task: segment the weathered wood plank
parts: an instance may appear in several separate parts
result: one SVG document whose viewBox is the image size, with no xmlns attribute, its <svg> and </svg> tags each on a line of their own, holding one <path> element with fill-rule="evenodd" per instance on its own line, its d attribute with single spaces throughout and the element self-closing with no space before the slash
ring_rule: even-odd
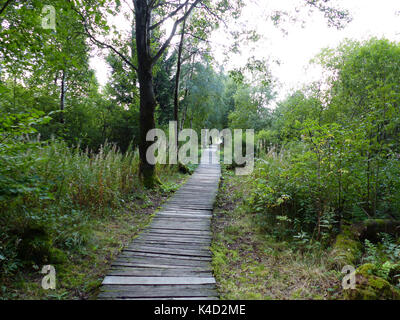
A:
<svg viewBox="0 0 400 320">
<path fill-rule="evenodd" d="M 184 255 L 178 255 L 163 253 L 152 253 L 138 252 L 125 250 L 120 256 L 122 258 L 153 258 L 170 259 L 174 259 L 196 261 L 211 261 L 211 256 L 209 257 L 196 256 Z"/>
<path fill-rule="evenodd" d="M 99 298 L 105 297 L 106 298 L 155 298 L 153 299 L 162 298 L 168 298 L 172 297 L 176 298 L 193 297 L 214 297 L 218 296 L 215 285 L 161 285 L 157 286 L 121 285 L 103 285 L 103 292 L 99 296 Z"/>
<path fill-rule="evenodd" d="M 185 230 L 177 229 L 159 228 L 155 228 L 151 227 L 151 228 L 141 234 L 155 234 L 168 236 L 183 237 L 189 237 L 194 239 L 203 238 L 210 238 L 212 234 L 209 231 L 205 230 Z"/>
<path fill-rule="evenodd" d="M 133 245 L 128 247 L 125 251 L 130 252 L 137 252 L 156 253 L 154 254 L 161 253 L 173 255 L 185 255 L 192 256 L 207 257 L 211 257 L 211 252 L 208 250 L 192 250 L 176 248 L 155 246 L 150 246 L 146 244 L 147 245 Z"/>
<path fill-rule="evenodd" d="M 152 229 L 141 235 L 136 239 L 139 239 L 147 236 L 152 237 L 160 237 L 166 239 L 171 238 L 184 239 L 188 239 L 196 241 L 200 241 L 209 240 L 211 239 L 211 234 L 189 233 L 187 232 L 177 233 L 178 230 L 160 229 Z"/>
<path fill-rule="evenodd" d="M 205 277 L 205 278 L 213 276 L 210 269 L 209 270 L 203 269 L 206 271 L 194 271 L 191 269 L 176 269 L 156 268 L 122 267 L 114 267 L 109 271 L 108 275 L 113 276 L 130 276 L 153 277 L 188 277 L 186 276 L 193 277 Z"/>
<path fill-rule="evenodd" d="M 130 257 L 132 258 L 119 257 L 114 263 L 115 265 L 134 266 L 147 264 L 154 265 L 167 265 L 179 267 L 177 266 L 199 267 L 209 267 L 210 263 L 207 261 L 193 260 L 189 260 L 174 258 L 149 257 Z"/>
<path fill-rule="evenodd" d="M 154 235 L 145 235 L 140 237 L 139 240 L 147 241 L 148 240 L 164 241 L 166 243 L 176 243 L 183 244 L 187 243 L 192 244 L 206 245 L 209 246 L 211 242 L 211 236 L 209 239 L 203 238 L 196 238 L 173 236 L 168 237 L 167 235 L 162 235 L 162 236 L 152 234 Z"/>
<path fill-rule="evenodd" d="M 211 273 L 211 265 L 203 266 L 190 266 L 171 265 L 158 263 L 144 262 L 137 262 L 133 263 L 133 262 L 128 264 L 123 262 L 115 262 L 112 267 L 112 269 L 115 268 L 141 268 L 145 269 L 154 268 L 159 269 L 180 270 L 189 271 L 200 270 L 204 271 L 205 270 L 209 270 Z"/>
<path fill-rule="evenodd" d="M 102 284 L 105 285 L 196 285 L 215 284 L 216 282 L 213 277 L 206 278 L 192 277 L 139 277 L 117 276 L 106 276 Z"/>
<path fill-rule="evenodd" d="M 180 214 L 176 213 L 160 212 L 157 217 L 159 218 L 162 217 L 162 218 L 166 217 L 175 219 L 179 218 L 180 219 L 185 219 L 189 217 L 191 218 L 189 219 L 209 219 L 213 216 L 210 214 L 198 214 L 182 213 Z"/>
<path fill-rule="evenodd" d="M 181 243 L 167 242 L 158 240 L 148 240 L 144 241 L 142 240 L 136 240 L 136 241 L 131 244 L 131 245 L 127 247 L 127 250 L 138 247 L 145 246 L 153 248 L 168 249 L 172 249 L 193 250 L 200 250 L 200 252 L 210 252 L 210 247 L 209 245 L 189 243 Z"/>
</svg>

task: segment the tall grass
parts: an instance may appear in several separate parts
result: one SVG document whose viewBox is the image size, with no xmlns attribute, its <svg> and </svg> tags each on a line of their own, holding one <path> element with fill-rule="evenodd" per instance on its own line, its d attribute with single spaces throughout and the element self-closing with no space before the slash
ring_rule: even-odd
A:
<svg viewBox="0 0 400 320">
<path fill-rule="evenodd" d="M 124 154 L 120 153 L 115 145 L 109 144 L 103 145 L 97 153 L 92 153 L 87 150 L 83 151 L 78 147 L 72 148 L 68 148 L 64 142 L 60 142 L 52 141 L 41 148 L 37 149 L 35 155 L 37 159 L 42 159 L 34 169 L 36 174 L 45 178 L 51 185 L 51 191 L 54 195 L 56 201 L 65 200 L 67 199 L 80 208 L 88 208 L 92 210 L 101 210 L 105 207 L 113 208 L 118 207 L 125 196 L 136 191 L 140 188 L 140 183 L 138 177 L 138 166 L 139 160 L 138 153 L 129 151 Z"/>
</svg>

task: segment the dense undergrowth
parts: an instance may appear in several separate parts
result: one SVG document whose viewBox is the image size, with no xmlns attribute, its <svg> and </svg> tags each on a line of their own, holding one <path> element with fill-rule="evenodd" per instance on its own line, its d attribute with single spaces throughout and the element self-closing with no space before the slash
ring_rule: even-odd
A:
<svg viewBox="0 0 400 320">
<path fill-rule="evenodd" d="M 351 230 L 351 218 L 342 225 L 335 222 L 334 213 L 330 216 L 324 215 L 320 221 L 312 210 L 316 202 L 312 197 L 312 189 L 306 182 L 307 175 L 291 175 L 287 174 L 298 162 L 272 152 L 258 161 L 253 174 L 246 178 L 235 176 L 233 171 L 224 170 L 224 180 L 220 188 L 214 219 L 213 265 L 221 295 L 227 299 L 398 299 L 400 291 L 400 242 L 397 237 L 380 231 L 373 240 L 344 237 L 344 230 Z M 342 280 L 345 275 L 341 273 L 343 265 L 352 265 L 356 270 L 356 290 L 343 290 Z M 351 249 L 355 256 L 350 260 L 343 260 L 342 253 L 347 257 Z M 320 233 L 318 236 L 318 224 L 320 224 Z"/>
<path fill-rule="evenodd" d="M 272 228 L 267 232 L 265 225 L 261 224 L 258 215 L 249 205 L 253 177 L 244 178 L 234 175 L 230 170 L 223 170 L 223 179 L 217 199 L 213 221 L 213 227 L 214 239 L 212 247 L 213 255 L 213 266 L 220 294 L 222 299 L 260 299 L 267 300 L 284 299 L 326 299 L 336 297 L 339 291 L 339 276 L 337 271 L 328 269 L 328 254 L 317 245 L 311 245 L 307 248 L 300 247 L 292 241 L 275 237 Z"/>
<path fill-rule="evenodd" d="M 399 146 L 400 121 L 398 109 L 400 99 L 398 87 L 400 76 L 398 65 L 400 50 L 399 44 L 387 40 L 373 38 L 363 42 L 347 40 L 337 47 L 324 50 L 314 59 L 327 73 L 326 78 L 292 94 L 275 109 L 269 126 L 257 133 L 257 164 L 247 188 L 248 196 L 244 199 L 248 213 L 253 213 L 257 226 L 277 241 L 286 241 L 300 250 L 324 250 L 329 253 L 329 270 L 341 271 L 344 266 L 356 268 L 357 289 L 345 292 L 344 297 L 352 299 L 399 299 L 400 253 L 400 178 Z"/>
<path fill-rule="evenodd" d="M 7 131 L 0 145 L 1 169 L 0 187 L 1 191 L 0 208 L 0 296 L 4 298 L 20 298 L 41 297 L 52 294 L 56 297 L 75 298 L 88 298 L 107 268 L 107 264 L 114 254 L 144 226 L 150 221 L 152 213 L 165 198 L 178 187 L 179 183 L 184 177 L 177 169 L 171 166 L 159 166 L 157 170 L 163 184 L 159 189 L 151 191 L 143 188 L 138 175 L 139 158 L 137 152 L 127 152 L 123 154 L 112 144 L 107 144 L 95 152 L 83 150 L 78 146 L 70 149 L 64 141 L 52 140 L 42 142 L 32 136 L 36 131 L 33 127 L 47 121 L 41 114 L 28 114 L 2 116 L 2 129 Z M 40 270 L 44 264 L 55 264 L 59 283 L 58 294 L 46 292 L 40 288 Z"/>
</svg>

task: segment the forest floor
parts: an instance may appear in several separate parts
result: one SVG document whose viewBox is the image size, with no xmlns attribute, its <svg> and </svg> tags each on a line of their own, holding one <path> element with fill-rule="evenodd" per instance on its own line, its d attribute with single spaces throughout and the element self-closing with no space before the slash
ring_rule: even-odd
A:
<svg viewBox="0 0 400 320">
<path fill-rule="evenodd" d="M 214 241 L 212 246 L 213 256 L 213 266 L 219 292 L 222 299 L 253 299 L 278 300 L 295 299 L 341 299 L 341 282 L 339 272 L 328 270 L 327 255 L 324 250 L 313 248 L 306 250 L 300 250 L 286 242 L 280 242 L 269 236 L 257 224 L 255 216 L 246 204 L 246 177 L 232 175 L 232 171 L 223 170 L 223 178 L 214 211 L 213 224 Z"/>
<path fill-rule="evenodd" d="M 111 264 L 121 251 L 125 247 L 149 225 L 157 210 L 189 176 L 177 173 L 172 176 L 168 177 L 168 181 L 164 181 L 168 189 L 148 190 L 134 195 L 134 199 L 121 209 L 113 211 L 112 215 L 100 216 L 92 216 L 88 224 L 91 227 L 87 230 L 80 230 L 80 233 L 86 233 L 88 241 L 77 249 L 68 253 L 68 260 L 56 266 L 56 290 L 44 290 L 41 286 L 42 276 L 39 269 L 35 270 L 31 268 L 18 272 L 15 276 L 7 280 L 0 288 L 0 295 L 2 299 L 54 299 L 58 300 L 79 299 L 94 299 L 98 293 L 99 287 Z"/>
</svg>

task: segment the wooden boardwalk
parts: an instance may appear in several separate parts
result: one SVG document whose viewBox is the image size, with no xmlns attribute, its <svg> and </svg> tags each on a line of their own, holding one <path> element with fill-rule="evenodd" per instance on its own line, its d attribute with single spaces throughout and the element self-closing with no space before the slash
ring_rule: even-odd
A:
<svg viewBox="0 0 400 320">
<path fill-rule="evenodd" d="M 218 189 L 221 172 L 220 166 L 216 160 L 216 148 L 212 147 L 204 150 L 200 165 L 185 185 L 181 187 L 156 215 L 148 229 L 141 234 L 124 250 L 113 264 L 108 274 L 104 279 L 98 299 L 128 299 L 151 300 L 156 299 L 177 300 L 181 299 L 190 300 L 218 299 L 215 282 L 212 272 L 210 247 L 211 241 L 211 221 L 213 206 Z"/>
</svg>

